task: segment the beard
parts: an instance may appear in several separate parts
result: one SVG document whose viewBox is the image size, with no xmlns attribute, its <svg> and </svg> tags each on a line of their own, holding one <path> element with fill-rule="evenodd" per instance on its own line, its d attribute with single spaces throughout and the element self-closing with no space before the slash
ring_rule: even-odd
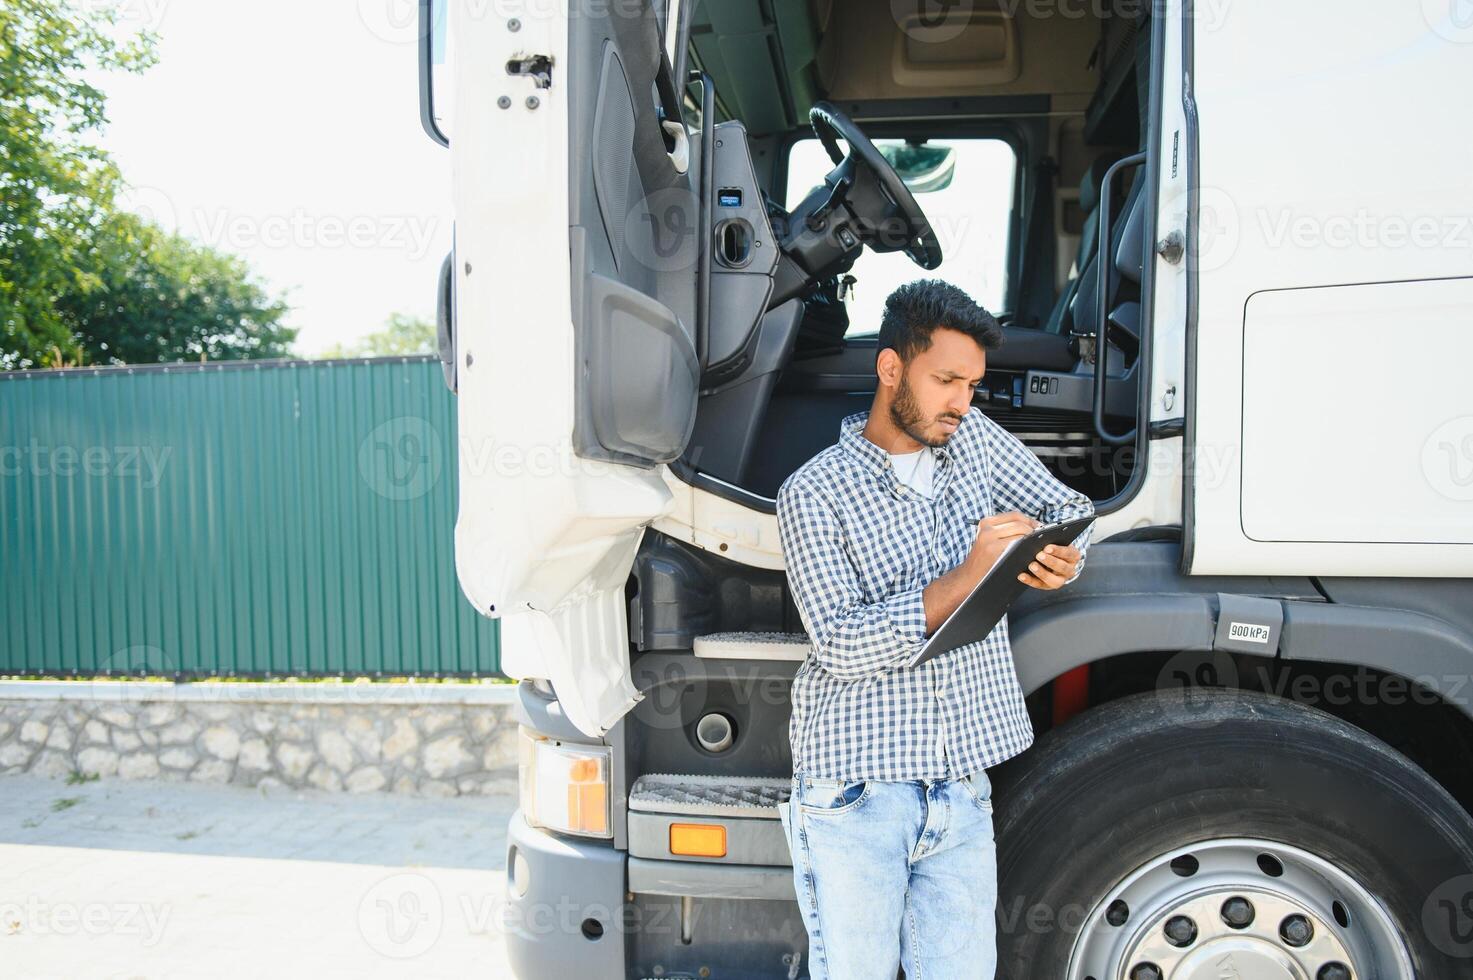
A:
<svg viewBox="0 0 1473 980">
<path fill-rule="evenodd" d="M 896 395 L 889 408 L 890 418 L 895 425 L 918 443 L 933 448 L 945 445 L 952 433 L 944 432 L 938 435 L 930 435 L 927 431 L 935 420 L 928 420 L 924 417 L 906 377 L 902 374 Z M 938 418 L 956 418 L 948 413 Z"/>
</svg>

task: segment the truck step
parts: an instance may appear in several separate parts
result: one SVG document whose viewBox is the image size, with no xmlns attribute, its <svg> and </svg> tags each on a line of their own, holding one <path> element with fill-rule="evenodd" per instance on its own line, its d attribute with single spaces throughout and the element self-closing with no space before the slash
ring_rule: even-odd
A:
<svg viewBox="0 0 1473 980">
<path fill-rule="evenodd" d="M 693 644 L 694 653 L 696 657 L 765 660 L 803 661 L 812 648 L 808 636 L 802 633 L 756 632 L 724 632 L 697 636 Z"/>
<path fill-rule="evenodd" d="M 790 779 L 782 777 L 733 776 L 654 773 L 638 776 L 629 794 L 628 809 L 639 811 L 725 817 L 756 817 L 778 819 L 776 805 L 789 799 Z"/>
</svg>

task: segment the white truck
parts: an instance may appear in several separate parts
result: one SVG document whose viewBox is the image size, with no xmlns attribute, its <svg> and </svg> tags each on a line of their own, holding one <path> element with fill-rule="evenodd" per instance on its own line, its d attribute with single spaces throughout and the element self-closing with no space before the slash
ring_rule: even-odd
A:
<svg viewBox="0 0 1473 980">
<path fill-rule="evenodd" d="M 960 284 L 1003 318 L 1007 343 L 991 353 L 977 404 L 1095 504 L 1099 517 L 1084 574 L 1059 593 L 1030 592 L 1006 618 L 1038 742 L 993 772 L 999 854 L 999 976 L 1074 980 L 1444 978 L 1473 976 L 1473 381 L 1473 24 L 1457 1 L 1069 0 L 570 0 L 421 0 L 421 117 L 454 157 L 455 246 L 442 275 L 441 355 L 459 407 L 458 577 L 469 602 L 501 622 L 502 670 L 520 681 L 521 799 L 507 836 L 507 950 L 520 977 L 805 977 L 807 947 L 776 807 L 790 777 L 788 685 L 809 654 L 787 587 L 774 510 L 776 488 L 874 396 L 876 304 L 895 282 L 932 274 Z"/>
</svg>

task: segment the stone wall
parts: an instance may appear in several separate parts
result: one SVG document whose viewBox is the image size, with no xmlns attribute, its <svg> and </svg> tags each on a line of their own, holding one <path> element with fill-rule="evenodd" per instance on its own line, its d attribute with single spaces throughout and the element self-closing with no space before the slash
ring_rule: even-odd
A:
<svg viewBox="0 0 1473 980">
<path fill-rule="evenodd" d="M 512 687 L 437 685 L 429 691 L 369 690 L 365 686 L 244 684 L 189 685 L 22 681 L 0 683 L 0 774 L 22 772 L 62 778 L 76 772 L 103 778 L 185 780 L 257 786 L 312 787 L 329 791 L 401 793 L 438 796 L 516 792 L 517 736 Z"/>
</svg>

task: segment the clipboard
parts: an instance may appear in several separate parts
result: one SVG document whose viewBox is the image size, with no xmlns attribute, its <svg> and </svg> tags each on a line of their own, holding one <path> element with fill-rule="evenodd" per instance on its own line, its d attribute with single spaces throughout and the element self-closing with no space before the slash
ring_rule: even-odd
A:
<svg viewBox="0 0 1473 980">
<path fill-rule="evenodd" d="M 1030 587 L 1018 579 L 1045 545 L 1069 544 L 1095 520 L 1095 515 L 1058 523 L 1043 525 L 1025 536 L 1014 539 L 963 601 L 934 632 L 908 666 L 915 667 L 941 654 L 984 638 L 992 631 L 1011 605 Z"/>
</svg>

